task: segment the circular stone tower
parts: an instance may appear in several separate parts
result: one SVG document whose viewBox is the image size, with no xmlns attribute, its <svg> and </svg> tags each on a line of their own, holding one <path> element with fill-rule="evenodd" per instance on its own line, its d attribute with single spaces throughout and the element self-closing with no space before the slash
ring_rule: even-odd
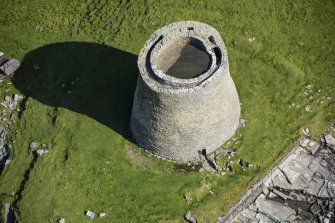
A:
<svg viewBox="0 0 335 223">
<path fill-rule="evenodd" d="M 240 107 L 237 91 L 230 75 L 226 48 L 217 30 L 210 26 L 203 23 L 191 21 L 184 21 L 170 24 L 158 30 L 151 35 L 138 56 L 138 65 L 140 73 L 134 98 L 130 126 L 134 138 L 138 145 L 152 153 L 165 158 L 182 162 L 193 161 L 198 158 L 198 151 L 204 149 L 209 153 L 215 150 L 234 134 L 239 125 Z"/>
</svg>

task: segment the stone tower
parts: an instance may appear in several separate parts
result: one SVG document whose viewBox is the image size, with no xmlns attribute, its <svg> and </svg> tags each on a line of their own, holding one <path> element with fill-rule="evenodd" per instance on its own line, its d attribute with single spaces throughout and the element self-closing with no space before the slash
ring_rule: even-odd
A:
<svg viewBox="0 0 335 223">
<path fill-rule="evenodd" d="M 217 30 L 210 26 L 203 23 L 191 21 L 183 21 L 170 24 L 154 32 L 145 44 L 138 57 L 138 65 L 140 73 L 134 97 L 130 126 L 134 138 L 138 145 L 156 155 L 181 162 L 193 161 L 197 159 L 199 150 L 206 149 L 207 153 L 211 153 L 233 135 L 239 125 L 240 107 L 237 91 L 229 72 L 229 66 L 226 48 Z"/>
</svg>

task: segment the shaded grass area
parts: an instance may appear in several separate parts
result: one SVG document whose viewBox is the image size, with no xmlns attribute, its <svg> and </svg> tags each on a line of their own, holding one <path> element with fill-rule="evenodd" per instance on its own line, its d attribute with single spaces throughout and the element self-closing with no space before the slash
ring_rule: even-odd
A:
<svg viewBox="0 0 335 223">
<path fill-rule="evenodd" d="M 21 117 L 12 127 L 8 140 L 12 147 L 11 162 L 0 177 L 1 203 L 14 201 L 10 194 L 19 190 L 25 174 L 32 162 L 34 150 L 28 148 L 32 141 L 47 145 L 49 153 L 37 159 L 22 190 L 22 198 L 16 201 L 16 211 L 20 222 L 54 222 L 62 216 L 69 222 L 90 222 L 84 215 L 84 210 L 105 211 L 107 217 L 93 220 L 99 222 L 180 222 L 184 213 L 189 209 L 200 222 L 207 221 L 212 222 L 238 200 L 249 185 L 266 172 L 300 135 L 302 127 L 310 127 L 314 136 L 335 121 L 335 77 L 334 73 L 335 49 L 335 7 L 333 1 L 245 1 L 134 1 L 48 1 L 36 0 L 27 2 L 18 0 L 12 1 L 5 0 L 0 2 L 0 50 L 23 60 L 23 64 L 12 80 L 6 79 L 0 86 L 0 94 L 4 96 L 18 91 L 28 97 Z M 146 156 L 132 143 L 128 130 L 128 124 L 134 90 L 137 78 L 136 56 L 146 40 L 154 30 L 168 23 L 188 19 L 206 22 L 219 30 L 228 48 L 231 75 L 236 85 L 242 105 L 242 117 L 247 120 L 247 126 L 238 133 L 238 143 L 233 142 L 226 148 L 235 147 L 238 151 L 233 161 L 241 159 L 260 166 L 260 168 L 237 172 L 236 176 L 219 176 L 203 173 L 192 172 L 192 167 L 175 166 L 170 163 Z M 305 93 L 307 84 L 312 84 L 312 92 Z M 305 105 L 313 106 L 312 112 L 305 112 Z M 192 197 L 192 201 L 185 202 L 184 194 Z"/>
</svg>

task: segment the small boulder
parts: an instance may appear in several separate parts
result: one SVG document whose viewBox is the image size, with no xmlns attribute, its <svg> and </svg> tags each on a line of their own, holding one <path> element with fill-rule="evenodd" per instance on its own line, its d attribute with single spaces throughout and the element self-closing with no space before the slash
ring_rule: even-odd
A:
<svg viewBox="0 0 335 223">
<path fill-rule="evenodd" d="M 19 99 L 19 98 L 18 94 L 14 94 L 13 97 L 13 101 L 17 102 Z"/>
<path fill-rule="evenodd" d="M 307 112 L 311 112 L 312 111 L 312 107 L 310 105 L 306 105 L 305 108 L 306 113 Z"/>
<path fill-rule="evenodd" d="M 33 149 L 37 147 L 37 143 L 35 142 L 31 142 L 29 146 L 30 149 Z"/>
<path fill-rule="evenodd" d="M 105 217 L 106 215 L 106 213 L 104 212 L 102 212 L 97 215 L 100 217 Z"/>
<path fill-rule="evenodd" d="M 246 125 L 246 120 L 242 119 L 240 119 L 239 123 L 239 127 L 242 128 L 244 128 Z"/>
<path fill-rule="evenodd" d="M 65 223 L 65 219 L 63 218 L 61 218 L 56 222 L 61 223 Z"/>
<path fill-rule="evenodd" d="M 12 160 L 8 159 L 5 161 L 5 166 L 8 165 L 11 161 Z"/>
<path fill-rule="evenodd" d="M 48 150 L 43 150 L 41 149 L 36 151 L 39 157 L 40 156 L 44 154 L 48 153 Z"/>
<path fill-rule="evenodd" d="M 87 210 L 85 215 L 91 219 L 95 218 L 94 217 L 94 213 L 92 211 L 88 210 Z"/>
<path fill-rule="evenodd" d="M 303 131 L 304 135 L 309 136 L 310 131 L 309 128 L 304 128 Z"/>
<path fill-rule="evenodd" d="M 335 148 L 335 139 L 331 134 L 327 134 L 325 137 L 325 141 L 327 145 L 333 148 Z"/>
<path fill-rule="evenodd" d="M 185 219 L 190 223 L 196 223 L 197 221 L 196 220 L 192 215 L 191 211 L 188 211 L 185 216 Z"/>
<path fill-rule="evenodd" d="M 190 195 L 184 194 L 184 197 L 187 202 L 192 201 L 192 197 L 188 196 Z"/>
</svg>

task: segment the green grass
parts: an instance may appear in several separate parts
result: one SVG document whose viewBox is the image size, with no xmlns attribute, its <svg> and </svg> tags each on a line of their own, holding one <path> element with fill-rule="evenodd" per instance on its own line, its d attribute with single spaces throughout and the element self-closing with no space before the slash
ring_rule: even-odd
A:
<svg viewBox="0 0 335 223">
<path fill-rule="evenodd" d="M 15 202 L 17 215 L 20 222 L 54 222 L 62 216 L 69 222 L 93 222 L 83 215 L 85 210 L 106 211 L 106 218 L 94 218 L 94 222 L 179 222 L 189 209 L 200 222 L 213 222 L 237 201 L 250 184 L 265 173 L 286 152 L 299 136 L 303 127 L 309 127 L 315 137 L 335 120 L 335 77 L 334 73 L 335 49 L 335 5 L 333 0 L 261 1 L 154 1 L 150 0 L 108 1 L 41 1 L 2 0 L 0 4 L 0 50 L 23 61 L 23 65 L 16 73 L 13 79 L 7 78 L 0 86 L 0 95 L 5 96 L 17 91 L 29 98 L 21 105 L 26 109 L 12 127 L 8 139 L 12 147 L 11 162 L 0 176 L 0 202 L 14 202 L 9 195 L 13 192 L 21 191 L 19 199 Z M 182 171 L 182 168 L 167 162 L 148 157 L 131 142 L 128 129 L 132 100 L 138 74 L 136 62 L 138 52 L 152 32 L 163 25 L 180 20 L 195 20 L 207 23 L 218 29 L 228 48 L 231 75 L 236 85 L 242 105 L 242 117 L 247 120 L 247 126 L 239 132 L 240 143 L 235 145 L 238 154 L 232 160 L 242 159 L 261 166 L 255 169 L 237 172 L 235 176 L 219 176 L 203 173 Z M 27 172 L 33 157 L 33 150 L 28 150 L 31 141 L 47 144 L 49 153 L 39 158 L 31 170 Z M 307 97 L 304 93 L 306 84 L 313 84 L 313 91 Z M 315 109 L 309 113 L 303 108 L 309 104 Z M 194 199 L 187 203 L 183 197 L 185 193 Z M 300 107 L 288 108 L 293 103 Z M 331 97 L 331 101 L 322 97 Z M 249 41 L 254 36 L 256 41 Z"/>
</svg>

